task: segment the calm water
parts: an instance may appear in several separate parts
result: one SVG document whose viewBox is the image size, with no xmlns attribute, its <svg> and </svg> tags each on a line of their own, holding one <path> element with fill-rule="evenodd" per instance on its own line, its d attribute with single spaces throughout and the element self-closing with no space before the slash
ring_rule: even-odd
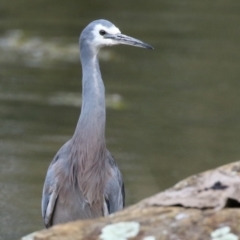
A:
<svg viewBox="0 0 240 240">
<path fill-rule="evenodd" d="M 105 50 L 101 56 L 101 68 L 110 104 L 107 110 L 107 130 L 106 135 L 108 147 L 115 157 L 123 173 L 126 186 L 127 204 L 132 204 L 172 185 L 183 178 L 195 173 L 230 162 L 238 160 L 240 156 L 240 33 L 240 1 L 166 1 L 131 1 L 90 1 L 82 3 L 75 0 L 67 1 L 31 1 L 1 0 L 0 7 L 0 150 L 0 239 L 14 239 L 43 227 L 40 211 L 41 191 L 48 165 L 61 145 L 72 136 L 79 114 L 79 108 L 81 84 L 81 71 L 78 59 L 78 36 L 83 27 L 94 19 L 105 18 L 116 24 L 124 33 L 143 40 L 154 46 L 156 50 L 152 51 L 124 46 L 120 46 Z"/>
</svg>

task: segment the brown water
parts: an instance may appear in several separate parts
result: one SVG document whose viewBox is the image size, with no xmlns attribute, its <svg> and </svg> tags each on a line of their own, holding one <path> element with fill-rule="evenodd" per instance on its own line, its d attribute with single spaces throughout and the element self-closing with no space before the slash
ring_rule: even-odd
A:
<svg viewBox="0 0 240 240">
<path fill-rule="evenodd" d="M 64 142 L 70 138 L 75 128 L 80 108 L 81 73 L 78 57 L 78 36 L 83 27 L 94 19 L 105 18 L 117 25 L 124 33 L 143 40 L 154 46 L 156 50 L 152 51 L 124 46 L 120 46 L 105 50 L 101 56 L 101 68 L 109 101 L 107 112 L 107 130 L 106 134 L 108 149 L 113 153 L 123 173 L 126 187 L 127 205 L 169 187 L 186 176 L 240 159 L 240 106 L 240 1 L 156 1 L 91 1 L 37 1 L 1 0 L 0 7 L 0 153 L 0 239 L 14 239 L 43 227 L 40 210 L 41 192 L 47 168 L 54 155 Z"/>
</svg>

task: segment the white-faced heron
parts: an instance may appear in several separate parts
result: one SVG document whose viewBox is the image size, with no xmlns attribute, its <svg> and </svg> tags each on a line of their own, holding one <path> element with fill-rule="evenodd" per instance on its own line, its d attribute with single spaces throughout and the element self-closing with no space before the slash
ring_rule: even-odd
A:
<svg viewBox="0 0 240 240">
<path fill-rule="evenodd" d="M 121 210 L 124 206 L 124 186 L 121 173 L 108 149 L 107 151 L 105 140 L 105 125 L 106 117 L 104 84 L 102 79 L 97 56 L 100 49 L 105 46 L 110 46 L 120 44 L 125 44 L 145 48 L 152 49 L 151 46 L 141 41 L 122 34 L 119 29 L 110 22 L 106 20 L 97 20 L 90 23 L 82 32 L 80 36 L 80 56 L 82 67 L 82 104 L 81 113 L 74 134 L 70 140 L 63 145 L 54 158 L 48 169 L 43 189 L 42 204 L 42 214 L 45 226 L 49 227 L 56 224 L 82 219 L 94 218 L 107 215 L 116 211 Z"/>
</svg>

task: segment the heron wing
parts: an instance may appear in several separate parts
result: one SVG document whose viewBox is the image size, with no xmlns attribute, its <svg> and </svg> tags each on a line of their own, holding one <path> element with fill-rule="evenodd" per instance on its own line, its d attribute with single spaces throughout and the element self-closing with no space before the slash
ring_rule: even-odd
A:
<svg viewBox="0 0 240 240">
<path fill-rule="evenodd" d="M 52 224 L 52 219 L 58 195 L 58 183 L 56 175 L 56 171 L 54 171 L 58 162 L 59 158 L 59 157 L 58 153 L 54 158 L 49 167 L 47 173 L 43 189 L 42 202 L 42 216 L 44 220 L 44 223 L 46 227 L 50 227 Z"/>
<path fill-rule="evenodd" d="M 46 194 L 43 195 L 42 206 L 43 204 L 42 211 L 43 216 L 44 220 L 44 223 L 47 228 L 51 226 L 52 226 L 52 219 L 54 210 L 56 203 L 56 202 L 58 195 L 56 190 L 53 190 L 53 192 Z"/>
<path fill-rule="evenodd" d="M 107 152 L 107 156 L 109 164 L 110 164 L 111 172 L 111 176 L 108 180 L 106 185 L 105 194 L 105 200 L 108 210 L 109 214 L 120 210 L 124 208 L 125 202 L 125 194 L 124 185 L 121 173 L 113 157 L 110 153 L 111 152 Z"/>
</svg>

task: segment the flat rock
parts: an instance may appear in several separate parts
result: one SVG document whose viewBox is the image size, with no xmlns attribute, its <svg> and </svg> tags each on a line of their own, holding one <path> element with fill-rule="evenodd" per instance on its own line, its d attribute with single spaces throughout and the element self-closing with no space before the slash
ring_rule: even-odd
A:
<svg viewBox="0 0 240 240">
<path fill-rule="evenodd" d="M 240 184 L 240 162 L 236 162 L 188 178 L 175 185 L 174 187 L 142 201 L 137 204 L 127 208 L 120 212 L 116 213 L 104 218 L 84 221 L 78 221 L 61 225 L 57 225 L 47 230 L 36 232 L 21 239 L 23 240 L 93 240 L 97 239 L 106 240 L 125 240 L 129 239 L 140 240 L 153 240 L 157 239 L 166 240 L 238 240 L 240 235 L 240 210 L 239 206 L 240 194 L 239 188 Z"/>
</svg>

